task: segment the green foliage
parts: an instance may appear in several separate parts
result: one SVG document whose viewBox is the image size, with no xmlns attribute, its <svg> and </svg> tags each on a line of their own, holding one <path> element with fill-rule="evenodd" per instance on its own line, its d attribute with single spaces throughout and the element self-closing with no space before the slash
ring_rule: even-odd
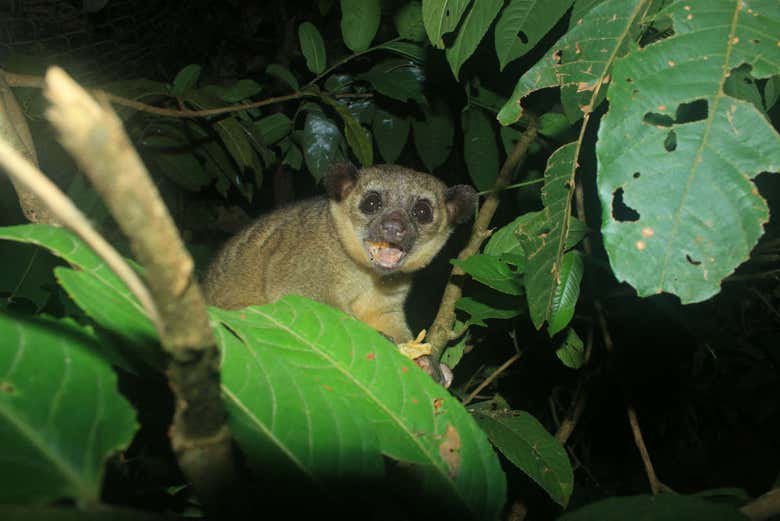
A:
<svg viewBox="0 0 780 521">
<path fill-rule="evenodd" d="M 752 77 L 765 78 L 775 73 L 780 59 L 780 47 L 761 33 L 775 12 L 774 27 L 780 22 L 776 1 L 756 2 L 753 7 L 761 16 L 741 12 L 740 4 L 725 0 L 714 2 L 673 2 L 659 14 L 670 18 L 676 34 L 625 56 L 614 65 L 613 84 L 608 93 L 610 108 L 600 128 L 597 150 L 599 165 L 599 193 L 602 204 L 602 231 L 612 267 L 618 279 L 628 281 L 642 296 L 665 292 L 677 294 L 683 303 L 702 301 L 719 292 L 721 281 L 746 259 L 757 242 L 769 217 L 766 203 L 750 180 L 763 171 L 780 172 L 780 136 L 755 105 L 727 95 L 723 89 L 730 70 L 749 63 Z M 622 204 L 638 213 L 638 218 L 618 214 L 616 198 L 622 195 Z M 711 16 L 688 16 L 717 5 Z M 684 78 L 697 78 L 680 89 Z M 695 47 L 680 43 L 695 40 Z"/>
<path fill-rule="evenodd" d="M 381 11 L 380 0 L 341 0 L 341 9 L 342 13 L 341 24 L 341 29 L 344 42 L 349 49 L 355 52 L 364 51 L 369 47 L 379 27 Z"/>
<path fill-rule="evenodd" d="M 233 312 L 211 309 L 212 317 L 225 326 L 217 333 L 224 352 L 222 373 L 233 433 L 256 470 L 261 473 L 273 462 L 296 468 L 325 489 L 335 477 L 383 475 L 382 454 L 411 465 L 403 479 L 414 479 L 425 496 L 448 502 L 458 502 L 477 519 L 495 519 L 503 503 L 504 477 L 484 435 L 458 401 L 397 352 L 397 348 L 369 327 L 329 307 L 301 298 L 285 297 L 277 303 Z M 450 454 L 443 448 L 454 442 L 459 447 Z"/>
<path fill-rule="evenodd" d="M 306 64 L 310 71 L 316 74 L 320 74 L 325 70 L 327 63 L 326 51 L 323 39 L 318 29 L 311 22 L 303 22 L 298 29 L 298 34 L 301 50 L 306 59 Z"/>
<path fill-rule="evenodd" d="M 5 503 L 41 503 L 70 498 L 86 504 L 98 502 L 106 459 L 116 451 L 127 447 L 138 427 L 132 407 L 118 392 L 116 376 L 109 365 L 100 355 L 100 343 L 92 331 L 69 320 L 15 316 L 0 312 L 0 338 L 4 339 L 0 353 L 0 423 L 1 459 L 5 470 L 0 478 L 0 502 Z"/>
<path fill-rule="evenodd" d="M 644 518 L 656 521 L 675 521 L 681 519 L 696 521 L 743 521 L 749 519 L 732 506 L 708 502 L 698 498 L 669 493 L 653 496 L 616 497 L 597 502 L 580 509 L 559 517 L 557 521 L 588 521 L 595 519 L 606 521 L 620 521 L 636 518 L 637 512 L 641 512 Z"/>
<path fill-rule="evenodd" d="M 572 493 L 574 483 L 573 472 L 565 450 L 532 415 L 522 411 L 509 411 L 505 409 L 494 409 L 491 402 L 484 402 L 474 409 L 475 419 L 486 432 L 492 443 L 510 460 L 538 484 L 560 505 L 565 508 Z"/>
</svg>

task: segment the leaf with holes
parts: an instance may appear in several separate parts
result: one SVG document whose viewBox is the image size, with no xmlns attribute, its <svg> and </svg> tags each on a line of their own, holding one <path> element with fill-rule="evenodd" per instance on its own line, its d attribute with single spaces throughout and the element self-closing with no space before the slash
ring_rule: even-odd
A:
<svg viewBox="0 0 780 521">
<path fill-rule="evenodd" d="M 780 7 L 775 0 L 757 0 L 746 3 L 739 0 L 688 0 L 669 4 L 660 14 L 671 19 L 675 34 L 618 60 L 608 94 L 610 108 L 601 125 L 597 142 L 598 190 L 602 205 L 602 232 L 612 268 L 619 280 L 630 282 L 642 297 L 668 291 L 679 296 L 683 303 L 700 302 L 718 293 L 721 281 L 746 259 L 761 235 L 769 216 L 766 203 L 751 180 L 761 172 L 780 172 L 780 135 L 752 103 L 731 97 L 723 91 L 731 71 L 747 63 L 754 78 L 768 78 L 780 69 Z"/>
<path fill-rule="evenodd" d="M 261 471 L 282 466 L 299 470 L 301 478 L 326 489 L 337 486 L 340 479 L 369 483 L 393 470 L 383 462 L 383 456 L 403 462 L 402 480 L 428 499 L 447 504 L 455 503 L 475 519 L 495 519 L 504 502 L 505 482 L 499 463 L 484 434 L 456 399 L 398 352 L 397 348 L 370 327 L 330 307 L 299 297 L 288 296 L 273 304 L 236 311 L 210 309 L 212 320 L 223 325 L 215 331 L 223 352 L 222 373 L 223 390 L 230 413 L 231 430 L 251 465 Z"/>
<path fill-rule="evenodd" d="M 478 46 L 504 2 L 503 0 L 480 0 L 474 2 L 458 31 L 457 37 L 451 47 L 447 48 L 445 53 L 454 75 L 458 77 L 461 66 L 476 50 Z"/>
<path fill-rule="evenodd" d="M 511 0 L 501 13 L 495 28 L 495 46 L 501 70 L 510 62 L 529 52 L 566 12 L 572 4 L 573 0 Z"/>
<path fill-rule="evenodd" d="M 572 143 L 560 148 L 549 158 L 542 193 L 543 210 L 535 213 L 533 218 L 524 219 L 518 226 L 517 233 L 523 250 L 527 256 L 525 271 L 525 287 L 530 314 L 536 329 L 541 328 L 544 322 L 548 321 L 551 335 L 565 327 L 572 315 L 579 293 L 579 287 L 583 266 L 578 254 L 570 249 L 581 237 L 578 226 L 573 226 L 574 219 L 571 215 L 572 176 L 574 169 L 574 156 L 577 144 Z"/>
<path fill-rule="evenodd" d="M 593 100 L 582 107 L 583 112 L 591 112 L 597 97 L 608 78 L 609 71 L 617 57 L 625 53 L 634 43 L 642 16 L 647 7 L 648 0 L 608 0 L 589 11 L 582 19 L 582 23 L 573 27 L 553 45 L 543 58 L 521 76 L 516 85 L 512 95 L 498 114 L 499 121 L 505 126 L 516 122 L 522 115 L 521 101 L 529 94 L 543 88 L 571 86 Z"/>
<path fill-rule="evenodd" d="M 444 49 L 444 43 L 442 36 L 452 31 L 457 27 L 463 13 L 472 0 L 423 0 L 422 5 L 422 16 L 425 29 L 432 44 L 439 49 Z"/>
<path fill-rule="evenodd" d="M 565 508 L 573 490 L 573 472 L 565 448 L 531 415 L 522 411 L 491 410 L 491 408 L 477 406 L 473 412 L 478 424 L 484 429 L 493 444 L 513 463 L 545 490 L 553 500 Z"/>
<path fill-rule="evenodd" d="M 0 503 L 43 503 L 70 498 L 81 504 L 95 504 L 99 501 L 105 461 L 114 452 L 128 446 L 138 427 L 133 408 L 117 390 L 117 380 L 109 362 L 98 355 L 101 349 L 100 343 L 91 331 L 71 321 L 15 316 L 0 313 L 0 337 L 3 343 L 0 353 L 0 434 L 0 465 L 6 470 L 0 474 Z"/>
<path fill-rule="evenodd" d="M 341 0 L 340 4 L 342 13 L 341 24 L 341 29 L 344 42 L 348 48 L 354 52 L 360 52 L 366 50 L 375 36 L 379 27 L 381 12 L 380 0 Z"/>
</svg>

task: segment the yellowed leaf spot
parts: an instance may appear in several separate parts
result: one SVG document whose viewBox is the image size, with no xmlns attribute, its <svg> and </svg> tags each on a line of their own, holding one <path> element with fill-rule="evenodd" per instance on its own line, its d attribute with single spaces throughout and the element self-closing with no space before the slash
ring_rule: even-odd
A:
<svg viewBox="0 0 780 521">
<path fill-rule="evenodd" d="M 655 232 L 654 231 L 651 227 L 644 227 L 641 232 L 644 237 L 648 238 L 653 236 Z"/>
<path fill-rule="evenodd" d="M 673 67 L 677 64 L 672 60 L 670 60 L 667 62 L 670 67 Z"/>
<path fill-rule="evenodd" d="M 736 44 L 739 43 L 739 38 L 737 37 L 733 37 L 735 38 L 732 38 L 730 43 L 732 44 Z"/>
<path fill-rule="evenodd" d="M 640 240 L 638 241 L 637 241 L 635 245 L 637 250 L 642 251 L 646 248 L 646 244 L 644 241 Z"/>
<path fill-rule="evenodd" d="M 689 5 L 685 5 L 687 6 L 684 6 L 684 10 L 689 11 L 690 11 L 691 7 Z"/>
<path fill-rule="evenodd" d="M 452 480 L 458 477 L 461 460 L 460 450 L 461 448 L 461 441 L 458 431 L 449 423 L 443 440 L 439 446 L 439 454 L 447 466 L 449 476 Z"/>
<path fill-rule="evenodd" d="M 585 82 L 578 82 L 577 92 L 589 91 L 593 89 L 593 85 L 589 83 Z"/>
<path fill-rule="evenodd" d="M 667 108 L 668 107 L 664 105 L 660 105 L 656 108 L 661 111 L 665 111 Z"/>
<path fill-rule="evenodd" d="M 690 13 L 687 17 L 688 20 L 692 20 L 693 19 L 693 15 L 691 14 Z"/>
</svg>

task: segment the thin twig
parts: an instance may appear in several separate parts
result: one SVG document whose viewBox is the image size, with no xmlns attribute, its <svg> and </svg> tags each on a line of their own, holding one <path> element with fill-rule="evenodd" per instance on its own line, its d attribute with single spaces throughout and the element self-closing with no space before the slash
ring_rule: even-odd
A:
<svg viewBox="0 0 780 521">
<path fill-rule="evenodd" d="M 27 161 L 7 143 L 0 138 L 0 163 L 5 169 L 9 176 L 39 198 L 59 221 L 71 230 L 87 244 L 127 286 L 139 301 L 159 332 L 162 327 L 159 312 L 146 286 L 135 271 L 128 265 L 122 257 L 91 225 L 84 215 L 60 189 L 41 172 Z"/>
<path fill-rule="evenodd" d="M 515 362 L 521 358 L 522 353 L 516 353 L 497 369 L 468 395 L 462 402 L 464 406 L 471 402 L 483 389 L 489 385 L 502 373 Z"/>
<path fill-rule="evenodd" d="M 499 203 L 499 195 L 502 189 L 509 185 L 514 171 L 522 162 L 530 145 L 535 139 L 537 132 L 537 122 L 535 117 L 529 115 L 527 129 L 521 136 L 501 168 L 493 190 L 484 200 L 476 218 L 469 241 L 466 246 L 459 254 L 457 258 L 462 261 L 478 252 L 483 242 L 489 235 L 488 228 Z M 463 270 L 456 266 L 452 268 L 448 283 L 444 291 L 437 314 L 429 330 L 428 340 L 432 348 L 432 357 L 438 361 L 444 348 L 449 340 L 451 331 L 455 320 L 455 304 L 462 294 L 462 289 L 456 279 L 464 274 Z"/>
<path fill-rule="evenodd" d="M 349 55 L 338 61 L 326 69 L 321 73 L 304 85 L 303 90 L 313 85 L 336 69 L 348 62 L 358 57 L 383 48 L 386 44 L 402 40 L 402 37 L 397 37 L 395 38 L 364 50 Z"/>
<path fill-rule="evenodd" d="M 321 97 L 320 93 L 312 91 L 297 91 L 286 95 L 278 96 L 243 104 L 203 110 L 171 109 L 155 106 L 109 93 L 101 89 L 88 89 L 88 92 L 97 98 L 104 98 L 115 104 L 134 109 L 139 111 L 157 115 L 178 118 L 196 118 L 207 117 L 248 110 L 265 106 L 308 97 Z M 17 87 L 34 87 L 41 88 L 43 84 L 43 78 L 35 76 L 23 75 L 1 71 L 10 86 Z M 340 93 L 331 96 L 338 99 L 345 98 L 367 98 L 373 95 L 368 93 Z"/>
</svg>

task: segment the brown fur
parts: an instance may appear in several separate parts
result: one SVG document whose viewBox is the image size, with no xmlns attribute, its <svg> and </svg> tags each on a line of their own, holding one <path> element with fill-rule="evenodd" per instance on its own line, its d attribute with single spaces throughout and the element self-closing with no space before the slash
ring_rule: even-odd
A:
<svg viewBox="0 0 780 521">
<path fill-rule="evenodd" d="M 399 342 L 408 341 L 412 336 L 405 319 L 403 305 L 410 288 L 411 273 L 427 265 L 445 243 L 455 224 L 467 219 L 473 212 L 476 196 L 472 187 L 460 186 L 449 189 L 435 177 L 396 166 L 376 166 L 356 171 L 349 165 L 337 165 L 324 180 L 330 196 L 309 199 L 266 215 L 229 240 L 211 264 L 204 283 L 205 294 L 209 303 L 229 310 L 272 302 L 286 294 L 297 294 L 329 304 L 350 314 Z M 385 214 L 400 210 L 408 221 L 409 246 L 404 262 L 398 269 L 382 270 L 373 265 L 364 245 L 366 239 L 375 240 L 376 227 Z M 373 216 L 364 215 L 359 206 L 363 196 L 372 190 L 382 194 L 383 211 Z M 433 208 L 433 220 L 426 224 L 415 222 L 410 209 L 421 198 L 427 199 Z"/>
</svg>

